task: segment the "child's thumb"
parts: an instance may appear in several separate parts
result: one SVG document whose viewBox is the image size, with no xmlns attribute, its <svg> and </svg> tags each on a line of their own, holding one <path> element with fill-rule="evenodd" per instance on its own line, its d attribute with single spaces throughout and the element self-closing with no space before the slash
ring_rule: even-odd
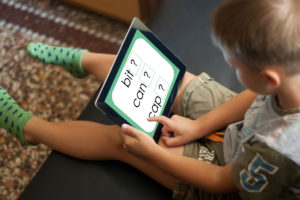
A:
<svg viewBox="0 0 300 200">
<path fill-rule="evenodd" d="M 132 137 L 136 137 L 137 135 L 137 131 L 131 126 L 127 124 L 123 124 L 121 127 L 121 130 L 127 135 Z"/>
</svg>

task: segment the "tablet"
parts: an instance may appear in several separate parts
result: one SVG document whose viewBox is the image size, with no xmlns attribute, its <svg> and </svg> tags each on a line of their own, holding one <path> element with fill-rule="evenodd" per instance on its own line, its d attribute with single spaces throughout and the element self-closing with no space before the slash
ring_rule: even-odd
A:
<svg viewBox="0 0 300 200">
<path fill-rule="evenodd" d="M 146 121 L 148 117 L 159 116 L 164 115 L 169 116 L 173 102 L 174 102 L 180 84 L 186 70 L 186 67 L 139 19 L 134 18 L 125 37 L 110 71 L 100 91 L 95 103 L 96 107 L 102 111 L 113 120 L 116 124 L 120 125 L 126 123 L 146 133 L 152 137 L 157 141 L 159 137 L 160 127 L 159 123 Z"/>
</svg>

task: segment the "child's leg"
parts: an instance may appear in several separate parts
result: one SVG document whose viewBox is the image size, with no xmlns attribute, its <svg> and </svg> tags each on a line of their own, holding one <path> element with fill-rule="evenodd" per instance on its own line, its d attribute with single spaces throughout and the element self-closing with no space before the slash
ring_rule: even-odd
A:
<svg viewBox="0 0 300 200">
<path fill-rule="evenodd" d="M 42 143 L 56 150 L 71 156 L 83 159 L 96 160 L 119 160 L 127 163 L 135 167 L 144 173 L 148 175 L 163 185 L 171 189 L 175 186 L 175 180 L 174 178 L 158 169 L 151 164 L 132 155 L 123 150 L 121 137 L 119 136 L 120 127 L 115 125 L 113 126 L 104 125 L 93 122 L 83 121 L 75 121 L 56 123 L 48 122 L 38 118 L 28 113 L 18 106 L 12 98 L 2 89 L 0 89 L 0 93 L 2 96 L 0 98 L 0 126 L 10 132 L 24 144 L 29 144 Z M 174 148 L 166 148 L 171 152 L 182 155 L 183 151 L 183 147 L 178 147 Z"/>
<path fill-rule="evenodd" d="M 86 52 L 82 54 L 81 61 L 81 65 L 85 72 L 86 71 L 88 73 L 93 75 L 102 83 L 104 82 L 110 70 L 115 59 L 116 55 L 112 54 L 106 54 L 98 53 Z"/>
<path fill-rule="evenodd" d="M 81 57 L 81 65 L 85 72 L 86 72 L 95 76 L 99 81 L 103 83 L 105 80 L 110 70 L 115 59 L 116 55 L 112 54 L 93 53 L 91 52 L 84 52 Z M 183 79 L 177 95 L 174 102 L 172 110 L 174 113 L 178 113 L 178 108 L 182 94 L 185 89 L 190 82 L 192 80 L 196 77 L 195 75 L 188 72 L 186 72 Z"/>
<path fill-rule="evenodd" d="M 183 78 L 182 82 L 180 86 L 176 97 L 174 103 L 172 107 L 172 112 L 176 114 L 178 114 L 179 111 L 178 110 L 181 99 L 184 91 L 190 82 L 196 77 L 195 75 L 188 72 L 186 72 Z"/>
<path fill-rule="evenodd" d="M 23 144 L 28 144 L 24 138 L 23 131 L 24 126 L 26 123 L 33 115 L 25 111 L 20 107 L 16 103 L 8 94 L 5 90 L 0 87 L 0 127 L 1 127 L 5 129 L 15 137 Z"/>
<path fill-rule="evenodd" d="M 49 64 L 59 65 L 69 72 L 73 76 L 78 78 L 82 78 L 90 74 L 94 74 L 99 81 L 103 82 L 111 67 L 115 57 L 115 55 L 107 54 L 93 53 L 86 51 L 88 50 L 80 49 L 66 48 L 64 47 L 50 46 L 46 44 L 30 42 L 27 47 L 27 50 L 30 55 L 36 58 L 40 61 Z"/>
<path fill-rule="evenodd" d="M 79 49 L 68 48 L 52 46 L 47 45 L 42 43 L 38 43 L 30 42 L 27 47 L 27 50 L 30 55 L 36 58 L 42 62 L 49 64 L 53 64 L 58 65 L 64 68 L 73 76 L 78 78 L 82 78 L 88 75 L 82 68 L 81 65 L 81 57 L 84 52 L 87 52 L 87 50 Z"/>
<path fill-rule="evenodd" d="M 24 131 L 26 134 L 26 138 L 31 142 L 40 142 L 56 150 L 77 158 L 93 160 L 118 160 L 127 163 L 141 171 L 168 188 L 173 189 L 176 183 L 174 178 L 158 169 L 146 161 L 132 155 L 123 150 L 121 137 L 119 136 L 120 127 L 115 125 L 109 126 L 87 121 L 73 121 L 57 123 L 51 123 L 35 117 L 32 117 L 25 126 Z M 175 148 L 168 148 L 168 150 L 174 153 L 183 155 L 183 147 L 177 147 Z"/>
<path fill-rule="evenodd" d="M 37 58 L 41 61 L 46 63 L 59 65 L 63 67 L 68 71 L 75 77 L 80 77 L 72 72 L 77 71 L 82 71 L 81 78 L 88 74 L 94 75 L 100 82 L 104 82 L 107 75 L 108 74 L 115 59 L 116 55 L 112 54 L 93 53 L 85 50 L 81 50 L 69 48 L 55 47 L 39 43 L 30 43 L 27 48 L 28 52 L 33 56 Z M 187 72 L 185 75 L 180 88 L 177 96 L 175 100 L 173 108 L 173 112 L 177 113 L 176 110 L 180 101 L 182 93 L 190 81 L 195 78 L 195 75 Z"/>
</svg>

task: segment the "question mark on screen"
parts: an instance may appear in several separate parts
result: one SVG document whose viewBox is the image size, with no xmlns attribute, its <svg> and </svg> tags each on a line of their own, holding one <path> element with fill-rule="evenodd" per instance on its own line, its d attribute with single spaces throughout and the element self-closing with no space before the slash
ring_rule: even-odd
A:
<svg viewBox="0 0 300 200">
<path fill-rule="evenodd" d="M 144 76 L 148 77 L 149 78 L 151 77 L 149 76 L 147 71 L 144 71 Z"/>
<path fill-rule="evenodd" d="M 163 84 L 159 84 L 158 88 L 163 90 L 164 92 L 165 90 L 162 85 Z"/>
<path fill-rule="evenodd" d="M 136 66 L 138 65 L 136 64 L 134 59 L 131 59 L 130 63 L 135 65 Z"/>
</svg>

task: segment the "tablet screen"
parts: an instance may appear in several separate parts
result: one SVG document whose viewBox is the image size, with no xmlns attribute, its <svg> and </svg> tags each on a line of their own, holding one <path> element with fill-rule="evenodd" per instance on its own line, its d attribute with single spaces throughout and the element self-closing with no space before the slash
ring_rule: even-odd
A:
<svg viewBox="0 0 300 200">
<path fill-rule="evenodd" d="M 122 58 L 120 62 L 114 63 L 117 65 L 116 69 L 110 71 L 110 76 L 105 83 L 111 86 L 105 91 L 100 92 L 100 97 L 102 92 L 105 92 L 103 100 L 104 104 L 112 109 L 122 119 L 136 128 L 152 136 L 153 136 L 159 123 L 146 121 L 148 117 L 158 116 L 163 115 L 167 105 L 167 112 L 169 112 L 174 98 L 170 101 L 171 92 L 177 91 L 176 83 L 178 85 L 183 73 L 182 67 L 178 67 L 171 59 L 174 57 L 168 57 L 158 44 L 153 42 L 149 36 L 144 34 L 142 30 L 135 29 L 126 37 L 130 37 L 130 41 L 125 45 L 126 51 L 120 51 L 119 54 Z"/>
</svg>

